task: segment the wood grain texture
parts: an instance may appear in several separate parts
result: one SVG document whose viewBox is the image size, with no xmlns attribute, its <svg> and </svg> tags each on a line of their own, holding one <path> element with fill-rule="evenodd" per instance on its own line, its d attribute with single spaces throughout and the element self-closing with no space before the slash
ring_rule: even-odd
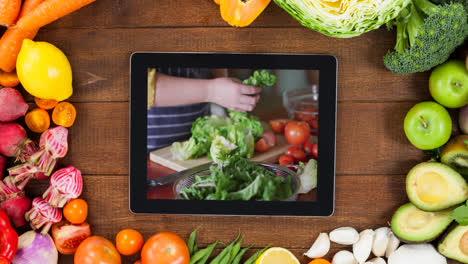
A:
<svg viewBox="0 0 468 264">
<path fill-rule="evenodd" d="M 338 176 L 336 180 L 336 207 L 334 216 L 326 218 L 312 217 L 285 217 L 221 216 L 151 215 L 136 215 L 129 212 L 128 197 L 128 177 L 120 176 L 84 176 L 84 191 L 82 197 L 89 203 L 89 214 L 88 221 L 91 226 L 93 234 L 103 236 L 113 241 L 119 230 L 126 228 L 137 228 L 146 239 L 157 232 L 166 231 L 174 232 L 186 239 L 192 230 L 201 225 L 198 237 L 199 245 L 204 246 L 217 240 L 228 242 L 234 238 L 239 229 L 245 234 L 244 245 L 254 244 L 257 249 L 270 244 L 293 249 L 298 257 L 309 248 L 319 232 L 328 232 L 338 227 L 345 226 L 352 226 L 359 230 L 386 226 L 396 208 L 407 201 L 404 191 L 404 183 L 405 175 L 396 175 L 389 177 L 385 175 L 357 175 L 355 176 Z M 29 184 L 27 192 L 33 197 L 40 195 L 47 187 L 47 181 L 35 182 Z M 342 247 L 333 246 L 333 252 Z"/>
<path fill-rule="evenodd" d="M 338 101 L 413 101 L 429 99 L 427 79 L 428 74 L 396 75 L 387 70 L 383 64 L 382 57 L 394 46 L 395 38 L 394 33 L 383 29 L 371 32 L 360 37 L 349 39 L 330 38 L 304 28 L 246 28 L 242 29 L 228 28 L 154 28 L 132 29 L 42 29 L 36 39 L 48 41 L 56 45 L 66 53 L 72 65 L 74 77 L 74 95 L 69 99 L 74 102 L 129 101 L 129 57 L 133 51 L 210 52 L 285 53 L 332 54 L 338 57 Z M 90 73 L 106 79 L 89 84 L 91 77 Z"/>
<path fill-rule="evenodd" d="M 338 104 L 336 170 L 338 175 L 365 175 L 380 174 L 384 175 L 405 174 L 423 158 L 422 152 L 411 146 L 404 135 L 403 128 L 403 119 L 413 103 L 362 103 L 344 102 Z M 128 175 L 129 142 L 128 103 L 76 103 L 77 113 L 77 121 L 70 131 L 70 140 L 69 155 L 59 164 L 72 164 L 82 170 L 84 174 Z"/>
</svg>

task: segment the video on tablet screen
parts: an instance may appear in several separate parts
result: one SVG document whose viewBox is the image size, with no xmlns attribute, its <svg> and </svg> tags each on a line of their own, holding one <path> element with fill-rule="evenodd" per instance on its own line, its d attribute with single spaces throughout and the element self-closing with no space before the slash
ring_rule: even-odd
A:
<svg viewBox="0 0 468 264">
<path fill-rule="evenodd" d="M 317 173 L 318 100 L 319 70 L 273 69 L 230 69 L 184 68 L 171 67 L 172 68 L 148 68 L 147 156 L 147 199 L 275 201 L 316 201 L 317 193 Z"/>
</svg>

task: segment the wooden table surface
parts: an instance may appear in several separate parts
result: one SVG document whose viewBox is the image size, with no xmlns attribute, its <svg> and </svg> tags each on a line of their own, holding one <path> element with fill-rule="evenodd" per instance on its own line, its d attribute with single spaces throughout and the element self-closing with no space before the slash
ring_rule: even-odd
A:
<svg viewBox="0 0 468 264">
<path fill-rule="evenodd" d="M 53 43 L 65 52 L 71 63 L 74 75 L 74 94 L 70 99 L 78 109 L 77 121 L 70 131 L 70 152 L 61 165 L 74 165 L 82 171 L 84 176 L 83 198 L 89 203 L 89 221 L 93 233 L 114 240 L 118 231 L 125 228 L 137 229 L 147 238 L 160 231 L 174 232 L 186 239 L 192 230 L 201 225 L 198 240 L 201 247 L 217 240 L 228 242 L 234 238 L 239 229 L 245 234 L 244 245 L 254 244 L 256 249 L 270 244 L 290 249 L 306 264 L 306 259 L 301 256 L 310 246 L 319 232 L 327 232 L 337 227 L 352 226 L 359 230 L 387 225 L 396 208 L 407 201 L 404 186 L 405 175 L 410 168 L 422 160 L 422 153 L 409 144 L 403 132 L 403 118 L 413 104 L 430 98 L 428 91 L 428 74 L 396 75 L 386 70 L 381 59 L 394 44 L 396 34 L 383 28 L 352 39 L 330 38 L 305 28 L 272 2 L 266 10 L 250 27 L 239 29 L 230 27 L 221 19 L 218 6 L 210 0 L 132 0 L 100 0 L 42 29 L 36 39 Z M 339 64 L 336 172 L 336 208 L 333 216 L 326 218 L 304 217 L 263 217 L 156 215 L 134 215 L 129 210 L 128 190 L 129 175 L 129 57 L 133 51 L 287 53 L 332 54 L 337 56 Z M 48 183 L 29 184 L 28 191 L 31 195 L 40 195 Z M 61 257 L 61 263 L 72 263 L 72 257 Z M 132 263 L 137 257 L 124 258 L 124 263 Z M 92 75 L 96 75 L 104 79 L 93 83 Z M 342 248 L 333 244 L 331 254 Z"/>
</svg>

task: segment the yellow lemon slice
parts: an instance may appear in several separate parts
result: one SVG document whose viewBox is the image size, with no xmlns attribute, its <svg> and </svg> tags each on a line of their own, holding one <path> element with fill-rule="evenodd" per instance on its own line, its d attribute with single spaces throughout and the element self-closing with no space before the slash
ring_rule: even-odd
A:
<svg viewBox="0 0 468 264">
<path fill-rule="evenodd" d="M 275 248 L 271 248 L 266 251 L 256 260 L 256 264 L 301 264 L 298 260 L 291 252 L 286 249 L 278 247 L 273 247 Z"/>
</svg>

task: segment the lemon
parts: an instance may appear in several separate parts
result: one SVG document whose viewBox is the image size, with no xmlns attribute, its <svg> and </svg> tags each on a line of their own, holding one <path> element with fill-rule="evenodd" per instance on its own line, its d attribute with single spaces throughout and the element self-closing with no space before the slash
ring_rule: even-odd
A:
<svg viewBox="0 0 468 264">
<path fill-rule="evenodd" d="M 63 52 L 52 44 L 45 42 L 35 42 L 26 38 L 22 44 L 22 46 L 16 62 L 17 74 L 21 83 L 27 92 L 36 97 L 43 99 L 53 99 L 58 101 L 62 101 L 70 97 L 73 93 L 72 82 L 72 73 L 70 64 L 67 58 Z"/>
<path fill-rule="evenodd" d="M 298 260 L 291 252 L 286 249 L 278 247 L 273 247 L 264 252 L 256 261 L 256 264 L 301 264 Z"/>
</svg>

